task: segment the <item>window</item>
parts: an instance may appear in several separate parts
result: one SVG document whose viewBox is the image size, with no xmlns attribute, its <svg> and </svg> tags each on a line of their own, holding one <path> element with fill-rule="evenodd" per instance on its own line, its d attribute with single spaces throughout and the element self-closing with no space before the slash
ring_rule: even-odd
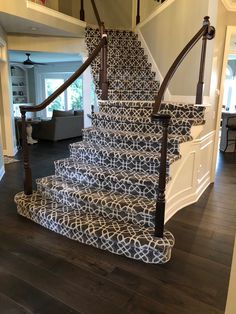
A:
<svg viewBox="0 0 236 314">
<path fill-rule="evenodd" d="M 46 117 L 51 119 L 54 108 L 56 110 L 72 110 L 70 109 L 79 110 L 83 110 L 83 88 L 82 77 L 80 77 L 66 89 L 65 92 L 58 96 L 46 109 Z M 54 91 L 64 83 L 72 73 L 48 73 L 44 75 L 44 99 L 51 95 Z"/>
</svg>

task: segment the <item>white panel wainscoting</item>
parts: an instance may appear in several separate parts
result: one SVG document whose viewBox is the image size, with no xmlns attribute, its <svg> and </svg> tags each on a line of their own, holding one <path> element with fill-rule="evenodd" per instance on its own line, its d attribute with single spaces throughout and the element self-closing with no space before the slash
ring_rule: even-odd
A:
<svg viewBox="0 0 236 314">
<path fill-rule="evenodd" d="M 165 220 L 166 222 L 178 211 L 184 207 L 196 202 L 212 181 L 212 175 L 211 173 L 212 165 L 211 161 L 214 144 L 215 134 L 215 130 L 202 137 L 180 145 L 180 153 L 182 157 L 170 167 L 170 171 L 171 181 L 168 183 L 166 191 L 166 213 Z"/>
</svg>

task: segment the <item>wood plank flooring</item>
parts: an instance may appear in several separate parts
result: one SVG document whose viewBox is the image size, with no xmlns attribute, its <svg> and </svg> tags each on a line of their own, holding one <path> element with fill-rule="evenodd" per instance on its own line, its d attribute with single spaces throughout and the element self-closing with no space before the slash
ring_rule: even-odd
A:
<svg viewBox="0 0 236 314">
<path fill-rule="evenodd" d="M 163 313 L 170 314 L 174 313 L 199 314 L 224 313 L 228 286 L 236 225 L 236 153 L 220 154 L 217 170 L 215 184 L 209 187 L 197 203 L 187 207 L 175 215 L 167 224 L 168 229 L 172 231 L 176 239 L 176 243 L 171 261 L 164 265 L 149 265 L 105 252 L 73 241 L 51 232 L 16 214 L 16 208 L 13 200 L 14 194 L 23 189 L 22 171 L 23 167 L 23 161 L 6 165 L 6 173 L 0 184 L 0 314 L 30 313 L 45 314 L 83 313 L 100 314 L 131 313 L 140 314 Z M 53 161 L 67 156 L 69 140 L 56 143 L 44 142 L 30 147 L 31 152 L 32 168 L 34 178 L 54 173 Z"/>
</svg>

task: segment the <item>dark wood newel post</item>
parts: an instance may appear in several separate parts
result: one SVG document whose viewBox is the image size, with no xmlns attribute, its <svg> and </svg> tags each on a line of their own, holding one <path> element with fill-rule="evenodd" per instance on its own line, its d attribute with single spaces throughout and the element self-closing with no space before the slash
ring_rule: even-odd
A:
<svg viewBox="0 0 236 314">
<path fill-rule="evenodd" d="M 204 81 L 205 63 L 206 54 L 207 40 L 207 34 L 205 34 L 202 39 L 202 45 L 201 56 L 199 73 L 199 77 L 197 86 L 196 97 L 196 104 L 202 104 L 203 102 L 203 97 Z M 203 25 L 210 25 L 209 17 L 207 15 L 204 19 Z"/>
<path fill-rule="evenodd" d="M 103 100 L 107 100 L 108 96 L 108 87 L 107 70 L 107 56 L 108 52 L 107 43 L 107 36 L 106 34 L 102 34 L 104 35 L 102 36 L 106 38 L 106 42 L 103 48 L 102 49 L 103 68 L 102 75 L 102 87 L 101 85 L 102 92 L 101 99 Z"/>
<path fill-rule="evenodd" d="M 199 77 L 197 86 L 196 97 L 196 104 L 202 104 L 203 102 L 204 81 L 205 63 L 206 56 L 207 40 L 210 40 L 214 38 L 215 36 L 215 29 L 214 27 L 210 25 L 210 20 L 209 16 L 205 16 L 207 17 L 204 17 L 203 26 L 207 27 L 205 33 L 202 38 L 202 45 L 201 56 L 199 73 Z"/>
<path fill-rule="evenodd" d="M 24 192 L 27 196 L 28 195 L 32 194 L 32 176 L 30 164 L 29 159 L 29 149 L 27 141 L 26 126 L 26 112 L 21 110 L 22 122 L 22 146 L 23 152 L 24 170 Z"/>
<path fill-rule="evenodd" d="M 137 0 L 137 10 L 136 21 L 136 25 L 140 23 L 140 0 Z"/>
<path fill-rule="evenodd" d="M 99 86 L 101 90 L 102 88 L 103 77 L 104 61 L 104 47 L 102 47 L 100 54 L 100 64 L 99 81 Z M 99 27 L 100 31 L 100 35 L 102 39 L 103 36 L 104 30 L 104 23 L 101 23 Z"/>
<path fill-rule="evenodd" d="M 99 84 L 100 88 L 102 91 L 101 99 L 105 101 L 108 97 L 108 89 L 107 70 L 107 49 L 108 51 L 107 42 L 107 35 L 105 31 L 105 27 L 103 22 L 101 22 L 100 28 L 101 38 L 106 38 L 106 41 L 104 46 L 102 47 L 101 52 L 101 64 L 99 80 Z"/>
<path fill-rule="evenodd" d="M 157 237 L 163 237 L 164 230 L 165 212 L 165 207 L 166 203 L 165 199 L 166 177 L 167 156 L 168 134 L 168 127 L 170 122 L 171 116 L 166 114 L 153 114 L 152 117 L 152 121 L 160 121 L 163 129 L 162 134 L 163 134 L 161 142 L 161 154 L 159 172 L 159 181 L 158 186 L 156 206 L 155 221 L 155 227 L 154 236 Z"/>
<path fill-rule="evenodd" d="M 84 0 L 81 0 L 80 3 L 81 3 L 80 12 L 80 20 L 85 21 L 85 17 L 84 6 Z"/>
</svg>

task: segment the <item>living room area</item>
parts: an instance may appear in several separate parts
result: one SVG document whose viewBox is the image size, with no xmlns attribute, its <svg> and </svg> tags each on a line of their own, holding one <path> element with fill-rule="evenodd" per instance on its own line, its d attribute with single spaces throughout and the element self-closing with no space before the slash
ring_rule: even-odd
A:
<svg viewBox="0 0 236 314">
<path fill-rule="evenodd" d="M 16 137 L 19 148 L 21 144 L 21 120 L 20 105 L 37 105 L 41 103 L 55 91 L 59 87 L 79 68 L 83 61 L 83 57 L 79 54 L 71 53 L 34 52 L 16 51 L 10 50 L 9 55 L 12 95 L 12 103 L 16 129 Z M 89 69 L 81 76 L 63 93 L 54 100 L 46 109 L 36 113 L 27 113 L 27 136 L 28 144 L 35 144 L 43 140 L 56 141 L 82 136 L 82 128 L 90 126 L 91 122 L 88 116 L 91 111 L 91 106 L 96 107 L 96 97 L 93 82 L 91 78 L 90 70 Z"/>
</svg>

